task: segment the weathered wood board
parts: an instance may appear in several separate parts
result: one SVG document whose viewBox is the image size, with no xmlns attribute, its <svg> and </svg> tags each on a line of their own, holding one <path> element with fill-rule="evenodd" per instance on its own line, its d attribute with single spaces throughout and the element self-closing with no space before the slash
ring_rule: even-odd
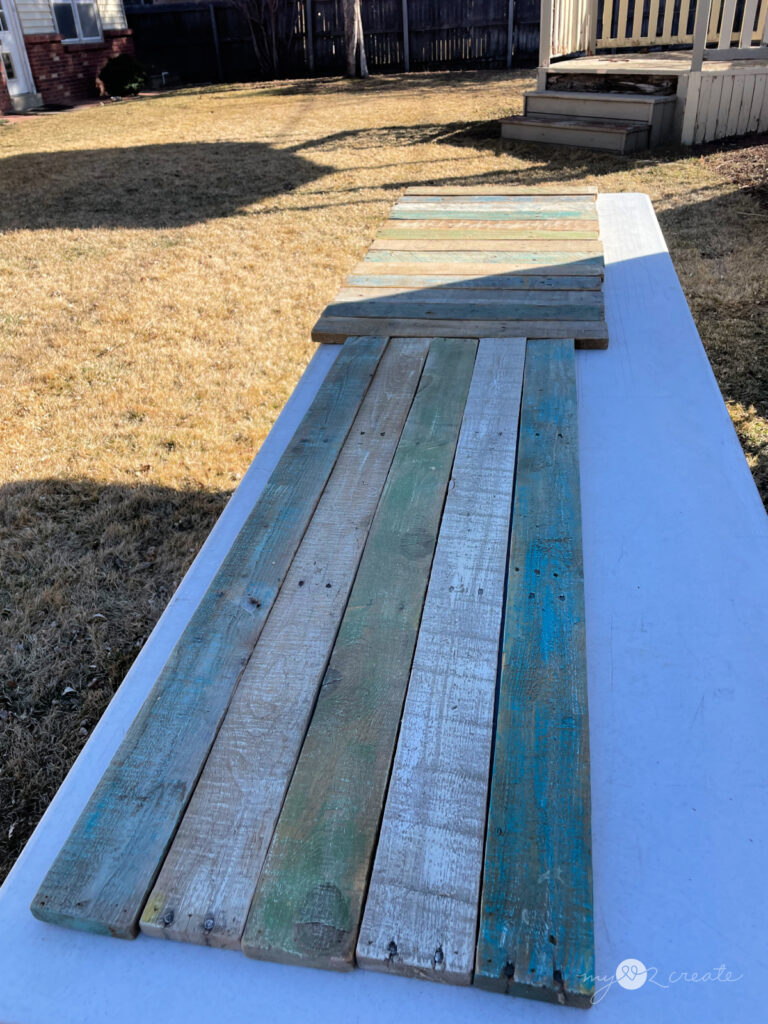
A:
<svg viewBox="0 0 768 1024">
<path fill-rule="evenodd" d="M 90 800 L 36 894 L 30 909 L 40 920 L 124 938 L 136 936 L 141 911 L 228 706 L 230 698 L 264 624 L 386 346 L 387 338 L 355 338 L 345 345 L 257 503 Z"/>
<path fill-rule="evenodd" d="M 357 950 L 358 966 L 468 986 L 472 981 L 485 831 L 498 657 L 515 467 L 517 429 L 526 341 L 481 338 L 435 554 Z"/>
<path fill-rule="evenodd" d="M 573 185 L 559 186 L 548 183 L 540 186 L 483 185 L 463 186 L 410 186 L 406 189 L 405 196 L 507 196 L 519 198 L 547 196 L 557 197 L 562 196 L 575 199 L 582 197 L 597 197 L 598 189 L 594 186 L 577 186 Z"/>
<path fill-rule="evenodd" d="M 528 273 L 517 275 L 508 275 L 492 271 L 487 276 L 478 276 L 461 272 L 464 268 L 459 268 L 451 273 L 435 274 L 419 272 L 403 273 L 396 267 L 383 267 L 371 268 L 362 263 L 346 280 L 347 286 L 372 287 L 390 287 L 412 291 L 454 285 L 463 289 L 496 289 L 521 291 L 532 294 L 538 291 L 577 290 L 582 291 L 602 291 L 602 278 L 594 273 L 587 276 L 544 276 Z"/>
<path fill-rule="evenodd" d="M 398 296 L 339 301 L 330 305 L 326 309 L 326 317 L 367 317 L 396 318 L 406 312 L 410 318 L 427 320 L 440 319 L 452 319 L 462 322 L 489 320 L 544 320 L 548 321 L 587 320 L 591 321 L 602 320 L 604 313 L 602 301 L 594 293 L 591 305 L 555 302 L 538 305 L 500 297 L 482 302 L 470 301 L 450 302 L 418 301 L 412 295 L 405 305 Z"/>
<path fill-rule="evenodd" d="M 553 308 L 573 305 L 598 308 L 602 312 L 604 307 L 602 293 L 595 290 L 548 290 L 534 291 L 510 289 L 511 293 L 499 288 L 466 288 L 459 286 L 435 286 L 416 289 L 404 289 L 400 287 L 379 285 L 347 287 L 341 288 L 336 298 L 337 303 L 372 299 L 397 297 L 398 301 L 418 304 L 438 302 L 455 303 L 497 303 L 504 301 L 524 306 Z"/>
<path fill-rule="evenodd" d="M 427 339 L 391 340 L 342 450 L 236 692 L 139 924 L 143 933 L 238 950 L 253 893 L 298 755 L 375 510 L 422 371 L 429 343 Z"/>
<path fill-rule="evenodd" d="M 507 337 L 533 336 L 541 338 L 558 338 L 567 330 L 570 336 L 576 338 L 576 348 L 606 348 L 608 343 L 608 330 L 604 321 L 576 320 L 572 321 L 552 320 L 464 320 L 436 318 L 421 319 L 410 318 L 404 306 L 403 315 L 391 318 L 367 317 L 322 317 L 313 331 L 313 339 L 318 342 L 342 344 L 347 336 L 365 330 L 375 331 L 394 336 L 427 336 L 438 334 L 445 337 L 469 337 L 476 339 L 482 336 Z"/>
<path fill-rule="evenodd" d="M 475 358 L 476 342 L 441 338 L 432 342 L 425 369 L 387 479 L 302 750 L 278 822 L 247 921 L 242 947 L 247 956 L 342 970 L 352 968 L 363 902 L 444 501 Z"/>
<path fill-rule="evenodd" d="M 528 343 L 525 369 L 492 776 L 474 984 L 487 989 L 587 1007 L 594 991 L 594 953 L 591 858 L 589 757 L 576 384 L 572 341 L 534 341 Z"/>
</svg>

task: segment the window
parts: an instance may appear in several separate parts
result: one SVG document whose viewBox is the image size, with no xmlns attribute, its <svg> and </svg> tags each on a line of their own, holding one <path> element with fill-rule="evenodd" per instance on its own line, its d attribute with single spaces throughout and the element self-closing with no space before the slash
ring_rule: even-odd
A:
<svg viewBox="0 0 768 1024">
<path fill-rule="evenodd" d="M 76 40 L 101 40 L 102 34 L 96 3 L 92 0 L 53 0 L 53 9 L 58 30 L 63 37 L 65 41 Z"/>
<path fill-rule="evenodd" d="M 15 70 L 13 64 L 10 54 L 6 52 L 2 52 L 0 55 L 5 71 L 6 79 L 10 82 L 16 78 Z"/>
</svg>

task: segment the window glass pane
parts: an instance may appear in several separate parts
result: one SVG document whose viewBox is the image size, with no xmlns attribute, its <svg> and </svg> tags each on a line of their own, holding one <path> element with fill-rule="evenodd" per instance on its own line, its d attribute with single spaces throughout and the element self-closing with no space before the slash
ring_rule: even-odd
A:
<svg viewBox="0 0 768 1024">
<path fill-rule="evenodd" d="M 53 5 L 54 14 L 59 33 L 66 39 L 70 39 L 77 38 L 77 29 L 73 9 L 71 3 L 54 2 Z"/>
<path fill-rule="evenodd" d="M 8 31 L 8 26 L 2 3 L 0 1 L 0 31 Z"/>
<path fill-rule="evenodd" d="M 84 38 L 91 38 L 100 37 L 101 33 L 95 3 L 88 1 L 78 3 L 78 10 L 80 21 L 82 36 Z"/>
<path fill-rule="evenodd" d="M 6 79 L 10 81 L 16 78 L 15 71 L 11 57 L 7 52 L 2 52 L 2 59 L 5 71 Z"/>
</svg>

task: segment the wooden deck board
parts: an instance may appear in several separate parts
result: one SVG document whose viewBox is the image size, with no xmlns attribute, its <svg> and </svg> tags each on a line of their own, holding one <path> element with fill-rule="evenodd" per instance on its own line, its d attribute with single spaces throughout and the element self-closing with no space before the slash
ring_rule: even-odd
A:
<svg viewBox="0 0 768 1024">
<path fill-rule="evenodd" d="M 484 988 L 556 1002 L 587 1006 L 594 991 L 594 946 L 592 909 L 589 756 L 576 381 L 572 344 L 529 341 L 524 380 L 492 777 L 474 984 Z"/>
<path fill-rule="evenodd" d="M 392 336 L 420 337 L 439 335 L 445 337 L 466 337 L 476 339 L 483 336 L 504 337 L 534 337 L 559 339 L 564 336 L 575 338 L 577 348 L 606 348 L 608 343 L 607 324 L 603 321 L 562 321 L 558 320 L 548 321 L 532 318 L 528 320 L 461 320 L 436 318 L 418 319 L 404 315 L 394 318 L 364 317 L 322 317 L 313 328 L 312 336 L 314 341 L 331 344 L 343 344 L 346 338 L 365 329 L 382 332 Z"/>
</svg>

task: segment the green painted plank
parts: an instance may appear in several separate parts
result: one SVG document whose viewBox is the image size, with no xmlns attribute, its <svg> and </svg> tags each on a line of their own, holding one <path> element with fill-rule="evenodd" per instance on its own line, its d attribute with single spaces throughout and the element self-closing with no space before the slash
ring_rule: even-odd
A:
<svg viewBox="0 0 768 1024">
<path fill-rule="evenodd" d="M 559 241 L 564 239 L 573 240 L 597 240 L 599 234 L 593 230 L 549 231 L 526 231 L 522 229 L 498 230 L 446 228 L 442 229 L 412 228 L 404 227 L 402 228 L 384 228 L 377 231 L 377 238 L 392 239 L 447 240 L 455 239 L 466 240 L 492 240 Z"/>
<path fill-rule="evenodd" d="M 478 944 L 474 984 L 484 988 L 573 1005 L 588 1006 L 594 990 L 594 952 L 590 820 L 589 754 L 576 384 L 573 342 L 530 341 L 527 345 L 494 754 Z"/>
<path fill-rule="evenodd" d="M 239 680 L 386 346 L 386 338 L 350 338 L 335 362 L 224 561 L 34 899 L 31 910 L 38 919 L 83 930 L 126 938 L 136 936 L 139 916 Z"/>
<path fill-rule="evenodd" d="M 577 253 L 561 252 L 548 252 L 544 253 L 520 251 L 509 252 L 499 251 L 483 251 L 480 257 L 476 251 L 432 251 L 410 250 L 406 251 L 377 249 L 368 251 L 364 258 L 364 263 L 393 263 L 397 264 L 434 263 L 447 263 L 454 264 L 471 263 L 496 264 L 504 266 L 516 266 L 567 267 L 569 273 L 578 275 L 581 271 L 590 268 L 599 271 L 603 270 L 604 264 L 603 255 L 581 256 Z"/>
<path fill-rule="evenodd" d="M 477 341 L 440 338 L 432 342 L 424 373 L 390 470 L 314 712 L 255 895 L 243 938 L 243 952 L 252 957 L 342 970 L 351 968 L 370 868 L 436 540 L 477 347 Z"/>
<path fill-rule="evenodd" d="M 492 274 L 470 278 L 458 273 L 454 275 L 369 274 L 351 274 L 345 279 L 348 286 L 420 288 L 447 286 L 483 289 L 513 289 L 529 291 L 542 290 L 586 290 L 599 291 L 602 285 L 600 279 L 594 276 L 581 277 L 517 275 Z"/>
<path fill-rule="evenodd" d="M 594 210 L 575 210 L 561 209 L 539 210 L 489 207 L 477 208 L 447 204 L 440 206 L 409 204 L 405 206 L 398 204 L 389 213 L 388 218 L 398 220 L 420 220 L 424 219 L 445 220 L 463 219 L 468 220 L 518 221 L 527 220 L 534 221 L 564 220 L 575 221 L 574 227 L 578 227 L 578 221 L 594 221 L 596 217 Z"/>
<path fill-rule="evenodd" d="M 397 297 L 382 297 L 356 301 L 337 302 L 326 307 L 323 317 L 401 317 L 428 319 L 484 320 L 602 320 L 604 315 L 603 303 L 598 300 L 589 305 L 577 304 L 535 304 L 510 301 L 484 302 L 421 302 L 410 300 L 404 303 Z"/>
</svg>

